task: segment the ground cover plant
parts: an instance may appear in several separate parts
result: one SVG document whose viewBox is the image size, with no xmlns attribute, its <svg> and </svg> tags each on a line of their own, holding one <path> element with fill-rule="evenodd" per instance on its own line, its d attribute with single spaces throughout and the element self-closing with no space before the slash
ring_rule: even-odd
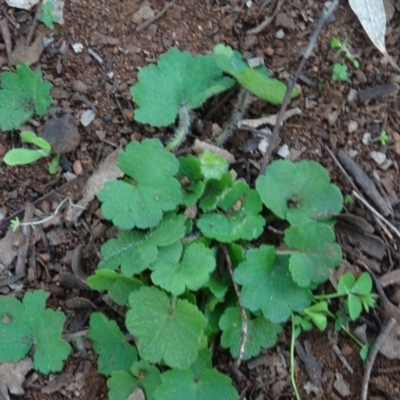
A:
<svg viewBox="0 0 400 400">
<path fill-rule="evenodd" d="M 196 399 L 238 399 L 239 395 L 228 378 L 212 367 L 212 350 L 218 345 L 228 350 L 235 361 L 234 366 L 259 354 L 262 349 L 274 347 L 285 324 L 292 322 L 291 365 L 293 387 L 298 398 L 294 377 L 294 341 L 299 334 L 314 324 L 321 330 L 326 329 L 328 316 L 335 319 L 337 329 L 343 329 L 346 316 L 353 320 L 373 306 L 372 282 L 368 273 L 358 277 L 348 274 L 341 278 L 334 294 L 321 294 L 321 285 L 327 281 L 333 268 L 340 265 L 342 254 L 334 233 L 335 216 L 342 211 L 343 198 L 338 187 L 331 183 L 327 171 L 315 161 L 273 161 L 253 185 L 241 179 L 235 179 L 226 160 L 220 156 L 207 151 L 196 157 L 189 155 L 177 157 L 172 151 L 183 142 L 190 129 L 190 111 L 201 106 L 209 97 L 240 83 L 240 101 L 250 93 L 273 104 L 282 104 L 286 89 L 284 83 L 270 77 L 265 67 L 251 68 L 239 53 L 226 46 L 217 45 L 212 54 L 194 56 L 173 48 L 161 57 L 157 64 L 143 68 L 138 75 L 138 82 L 131 90 L 133 100 L 139 105 L 134 114 L 135 121 L 157 126 L 169 126 L 179 117 L 174 137 L 166 146 L 157 138 L 130 142 L 119 155 L 117 165 L 125 175 L 123 179 L 107 182 L 99 194 L 103 216 L 120 229 L 120 233 L 103 244 L 101 251 L 102 258 L 95 273 L 86 280 L 92 289 L 106 293 L 116 304 L 127 308 L 124 323 L 119 325 L 100 312 L 91 314 L 88 335 L 98 356 L 98 370 L 108 377 L 109 396 L 111 400 L 126 400 L 135 388 L 143 390 L 147 399 L 166 400 L 179 398 Z M 59 371 L 70 349 L 60 336 L 63 319 L 62 314 L 46 310 L 44 292 L 36 291 L 26 295 L 23 302 L 1 296 L 6 308 L 0 323 L 0 338 L 23 336 L 25 346 L 17 351 L 17 344 L 0 340 L 1 361 L 14 361 L 23 357 L 35 343 L 37 353 L 43 356 L 44 326 L 52 324 L 50 344 L 58 349 L 52 353 L 52 363 L 35 359 L 35 367 L 42 372 Z M 278 221 L 281 227 L 281 241 L 271 241 L 265 227 Z M 342 298 L 344 313 L 338 315 L 328 309 L 329 298 Z M 37 302 L 40 314 L 28 313 Z M 24 316 L 30 323 L 26 327 L 20 322 Z"/>
</svg>

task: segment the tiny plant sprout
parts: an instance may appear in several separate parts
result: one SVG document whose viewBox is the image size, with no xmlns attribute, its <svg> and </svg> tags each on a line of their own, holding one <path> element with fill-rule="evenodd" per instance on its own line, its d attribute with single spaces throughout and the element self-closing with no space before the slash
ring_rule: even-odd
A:
<svg viewBox="0 0 400 400">
<path fill-rule="evenodd" d="M 348 75 L 347 70 L 348 72 L 348 68 L 347 65 L 339 63 L 335 63 L 333 66 L 332 79 L 334 81 L 340 80 L 341 81 L 347 81 Z"/>
<path fill-rule="evenodd" d="M 9 150 L 4 157 L 4 162 L 8 165 L 12 166 L 29 164 L 34 162 L 49 155 L 51 151 L 51 145 L 45 140 L 37 136 L 34 132 L 28 131 L 24 131 L 20 133 L 21 140 L 25 143 L 34 145 L 38 148 L 32 149 L 21 148 Z"/>
<path fill-rule="evenodd" d="M 59 22 L 60 20 L 60 16 L 54 14 L 54 4 L 52 0 L 46 0 L 41 6 L 41 10 L 42 12 L 38 14 L 37 19 L 44 23 L 49 29 L 53 30 L 54 28 L 54 22 Z"/>
<path fill-rule="evenodd" d="M 380 143 L 384 146 L 388 143 L 389 140 L 389 136 L 387 134 L 385 130 L 381 130 L 383 131 L 380 133 L 379 139 Z"/>
</svg>

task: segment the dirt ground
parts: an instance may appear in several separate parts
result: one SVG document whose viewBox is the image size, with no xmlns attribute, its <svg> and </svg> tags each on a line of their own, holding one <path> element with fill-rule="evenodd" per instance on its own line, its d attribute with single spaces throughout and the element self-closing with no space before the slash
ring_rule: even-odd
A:
<svg viewBox="0 0 400 400">
<path fill-rule="evenodd" d="M 216 43 L 225 43 L 243 52 L 248 51 L 263 57 L 267 66 L 275 76 L 284 80 L 293 76 L 322 10 L 323 2 L 314 0 L 176 0 L 163 16 L 141 30 L 136 29 L 145 21 L 146 9 L 158 14 L 167 3 L 162 0 L 150 0 L 145 4 L 138 0 L 67 0 L 64 9 L 64 25 L 57 25 L 53 34 L 40 22 L 35 29 L 33 40 L 43 35 L 54 39 L 35 64 L 41 67 L 45 78 L 53 83 L 51 114 L 60 116 L 70 112 L 78 122 L 84 110 L 93 109 L 96 116 L 87 128 L 79 124 L 81 139 L 75 151 L 66 155 L 61 172 L 54 176 L 47 174 L 47 159 L 25 167 L 8 167 L 0 161 L 0 238 L 5 237 L 12 216 L 19 215 L 22 220 L 27 202 L 34 202 L 36 215 L 53 212 L 64 194 L 70 192 L 79 200 L 84 182 L 111 151 L 133 139 L 156 136 L 165 139 L 170 132 L 140 125 L 132 120 L 133 103 L 128 89 L 135 83 L 138 69 L 158 59 L 159 55 L 172 46 L 195 53 L 209 53 Z M 287 120 L 281 131 L 281 146 L 286 143 L 293 159 L 311 159 L 319 161 L 329 170 L 332 181 L 347 195 L 353 188 L 327 151 L 337 155 L 340 149 L 352 153 L 353 159 L 386 195 L 392 210 L 386 217 L 398 228 L 400 129 L 400 113 L 398 91 L 399 73 L 386 62 L 371 43 L 346 1 L 342 1 L 334 13 L 334 20 L 324 28 L 299 82 L 303 94 L 289 105 L 291 109 L 297 107 L 303 112 Z M 77 224 L 67 225 L 61 217 L 58 222 L 39 228 L 32 237 L 26 262 L 27 274 L 24 278 L 12 280 L 15 264 L 5 271 L 0 268 L 0 294 L 41 288 L 51 292 L 50 307 L 65 311 L 69 320 L 84 328 L 90 311 L 69 309 L 66 300 L 77 296 L 88 298 L 112 316 L 114 311 L 105 307 L 99 296 L 60 281 L 61 272 L 70 271 L 75 248 L 94 239 L 94 245 L 83 252 L 84 271 L 90 275 L 98 261 L 98 251 L 108 232 L 109 224 L 100 218 L 99 202 L 93 200 Z M 298 341 L 296 379 L 303 399 L 359 399 L 365 366 L 359 357 L 357 345 L 344 334 L 337 334 L 331 325 L 324 333 L 314 331 L 301 335 Z M 344 255 L 342 268 L 354 269 L 367 265 L 379 277 L 397 269 L 400 257 L 398 250 L 399 238 L 380 224 L 362 204 L 356 201 L 346 206 L 346 213 L 356 216 L 374 229 L 367 234 L 343 218 L 336 230 Z M 281 334 L 277 347 L 242 365 L 243 380 L 232 373 L 229 355 L 219 350 L 214 361 L 217 369 L 232 376 L 239 393 L 248 399 L 294 399 L 289 376 L 289 329 Z M 10 398 L 39 399 L 107 399 L 106 379 L 97 373 L 95 356 L 86 342 L 87 357 L 83 357 L 76 351 L 70 356 L 62 373 L 55 375 L 30 374 L 24 396 Z M 375 361 L 369 383 L 369 399 L 400 399 L 399 349 L 396 358 L 391 360 L 380 354 Z M 329 45 L 333 36 L 347 41 L 352 53 L 361 62 L 358 70 L 349 63 L 348 82 L 331 81 L 335 53 Z M 8 23 L 13 49 L 20 38 L 27 38 L 35 13 L 11 8 L 1 1 L 1 15 Z M 248 159 L 255 165 L 262 157 L 256 146 L 251 153 L 246 150 L 252 137 L 250 132 L 238 130 L 225 147 L 239 159 L 238 169 L 244 169 Z M 400 11 L 387 0 L 389 19 L 386 38 L 387 51 L 396 62 L 400 62 Z M 213 123 L 221 125 L 226 118 L 229 107 L 223 107 L 211 117 L 209 112 L 216 104 L 207 104 L 195 113 L 205 128 L 191 134 L 210 141 Z M 381 298 L 375 309 L 356 324 L 350 324 L 351 332 L 364 325 L 368 338 L 377 338 L 385 321 L 385 305 Z M 279 112 L 277 108 L 257 100 L 247 113 L 246 118 L 255 118 Z M 381 283 L 389 300 L 396 304 L 400 302 L 400 282 L 381 278 Z M 19 143 L 17 133 L 0 135 L 0 156 Z M 4 40 L 0 39 L 0 64 L 2 71 L 11 69 Z M 247 33 L 269 17 L 273 17 L 265 29 L 254 34 Z M 32 122 L 30 127 L 40 133 L 46 118 Z M 379 166 L 370 152 L 382 153 L 387 160 Z M 384 129 L 390 141 L 383 145 L 378 138 Z M 84 49 L 77 54 L 72 47 L 74 43 L 81 43 Z M 89 53 L 89 48 L 101 57 L 101 63 Z M 66 179 L 75 176 L 81 178 L 69 185 Z M 78 386 L 78 373 L 83 383 Z"/>
</svg>

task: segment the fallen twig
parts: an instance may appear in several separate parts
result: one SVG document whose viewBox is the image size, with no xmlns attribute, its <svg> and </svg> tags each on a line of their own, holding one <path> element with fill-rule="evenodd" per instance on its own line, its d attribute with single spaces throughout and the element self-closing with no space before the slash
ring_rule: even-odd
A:
<svg viewBox="0 0 400 400">
<path fill-rule="evenodd" d="M 324 25 L 338 4 L 339 0 L 334 0 L 328 7 L 324 6 L 323 12 L 316 29 L 310 39 L 310 41 L 304 53 L 301 61 L 292 80 L 288 84 L 285 96 L 277 117 L 277 122 L 274 127 L 268 147 L 262 159 L 260 173 L 263 174 L 266 170 L 268 164 L 273 151 L 279 143 L 279 132 L 282 125 L 282 120 L 290 99 L 290 96 L 303 69 L 314 48 L 318 37 Z"/>
<path fill-rule="evenodd" d="M 279 1 L 272 15 L 265 18 L 265 20 L 255 27 L 247 31 L 246 30 L 246 35 L 255 35 L 263 31 L 266 27 L 270 25 L 280 10 L 285 1 L 286 0 L 279 0 Z"/>
<path fill-rule="evenodd" d="M 363 203 L 376 217 L 382 221 L 400 238 L 400 231 L 384 217 L 369 204 L 368 203 L 361 195 L 359 195 L 357 191 L 353 190 L 352 193 L 355 197 Z"/>
<path fill-rule="evenodd" d="M 12 45 L 11 36 L 9 28 L 8 21 L 6 18 L 4 18 L 0 20 L 0 27 L 5 45 L 8 58 L 8 60 L 10 60 L 12 52 Z"/>
<path fill-rule="evenodd" d="M 369 380 L 372 369 L 374 363 L 379 350 L 388 335 L 395 325 L 397 320 L 392 317 L 387 320 L 375 342 L 371 350 L 367 361 L 365 367 L 363 380 L 362 387 L 361 400 L 367 400 Z"/>
<path fill-rule="evenodd" d="M 33 218 L 34 212 L 35 207 L 31 203 L 27 203 L 24 218 L 24 222 L 20 224 L 23 225 L 21 229 L 24 236 L 24 242 L 18 249 L 18 257 L 15 272 L 16 275 L 25 275 L 25 269 L 27 257 L 31 234 L 32 228 L 28 222 Z"/>
<path fill-rule="evenodd" d="M 154 22 L 163 16 L 168 10 L 174 6 L 175 2 L 175 0 L 172 1 L 164 5 L 164 8 L 157 14 L 151 18 L 150 18 L 141 24 L 136 28 L 136 31 L 139 32 L 143 30 L 153 23 Z"/>
</svg>

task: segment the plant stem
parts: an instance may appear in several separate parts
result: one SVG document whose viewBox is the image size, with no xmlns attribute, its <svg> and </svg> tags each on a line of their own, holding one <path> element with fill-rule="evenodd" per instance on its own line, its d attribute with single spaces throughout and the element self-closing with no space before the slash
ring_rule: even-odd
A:
<svg viewBox="0 0 400 400">
<path fill-rule="evenodd" d="M 190 127 L 190 120 L 189 111 L 186 105 L 181 105 L 179 112 L 179 123 L 176 129 L 173 137 L 169 144 L 165 147 L 169 152 L 180 146 L 184 140 L 189 131 Z"/>
<path fill-rule="evenodd" d="M 296 384 L 295 375 L 295 359 L 294 355 L 295 339 L 296 341 L 295 334 L 295 326 L 293 313 L 291 314 L 291 318 L 292 328 L 291 326 L 292 332 L 291 336 L 290 355 L 290 371 L 292 387 L 295 393 L 296 398 L 297 400 L 301 400 L 301 398 Z"/>
<path fill-rule="evenodd" d="M 171 315 L 173 315 L 176 307 L 177 297 L 178 296 L 172 296 L 171 301 L 171 303 L 169 313 Z"/>
<path fill-rule="evenodd" d="M 237 126 L 239 122 L 243 119 L 243 116 L 246 111 L 251 103 L 253 98 L 251 94 L 245 88 L 241 88 L 238 94 L 235 106 L 230 119 L 225 125 L 222 131 L 218 136 L 216 140 L 216 144 L 221 147 L 231 136 L 234 130 Z"/>
<path fill-rule="evenodd" d="M 346 295 L 346 294 L 333 293 L 328 295 L 327 294 L 323 295 L 315 295 L 314 294 L 313 299 L 318 300 L 324 300 L 336 298 L 342 297 Z"/>
</svg>

